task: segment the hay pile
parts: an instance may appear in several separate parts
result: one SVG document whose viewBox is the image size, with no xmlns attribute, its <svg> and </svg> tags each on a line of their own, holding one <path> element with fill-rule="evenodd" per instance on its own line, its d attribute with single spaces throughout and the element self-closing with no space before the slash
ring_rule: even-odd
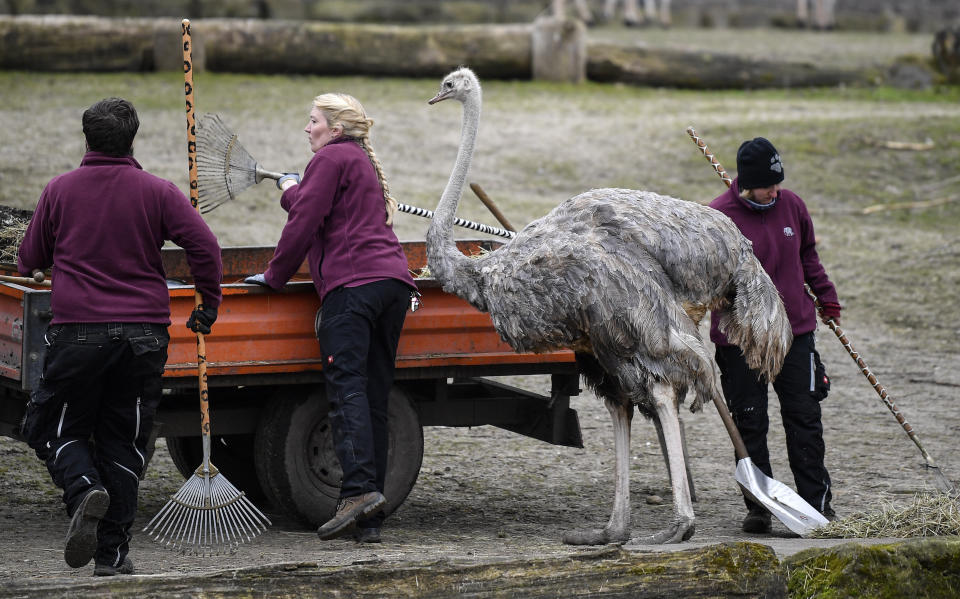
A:
<svg viewBox="0 0 960 599">
<path fill-rule="evenodd" d="M 815 538 L 877 538 L 886 537 L 903 538 L 960 535 L 960 503 L 956 494 L 934 493 L 918 493 L 909 504 L 896 505 L 888 501 L 883 501 L 879 512 L 859 512 L 817 528 L 807 536 Z"/>
<path fill-rule="evenodd" d="M 0 263 L 10 263 L 15 264 L 17 260 L 17 252 L 33 213 L 29 211 L 2 205 L 0 205 Z"/>
</svg>

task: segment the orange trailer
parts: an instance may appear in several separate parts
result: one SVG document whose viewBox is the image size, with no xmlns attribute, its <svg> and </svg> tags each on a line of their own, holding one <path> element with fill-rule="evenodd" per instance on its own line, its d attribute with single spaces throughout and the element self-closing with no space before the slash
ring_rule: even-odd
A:
<svg viewBox="0 0 960 599">
<path fill-rule="evenodd" d="M 341 477 L 329 427 L 319 348 L 313 328 L 320 303 L 305 264 L 281 292 L 242 283 L 244 277 L 264 270 L 273 253 L 273 247 L 224 247 L 224 298 L 212 334 L 205 338 L 213 441 L 212 462 L 239 488 L 258 500 L 267 500 L 286 514 L 314 526 L 327 520 L 335 511 Z M 422 426 L 469 426 L 492 425 L 558 445 L 582 447 L 578 416 L 569 406 L 569 397 L 579 394 L 579 378 L 573 352 L 559 351 L 540 354 L 518 353 L 500 339 L 489 317 L 454 295 L 446 293 L 434 279 L 417 278 L 422 297 L 422 308 L 407 315 L 398 350 L 396 380 L 390 403 L 390 446 L 385 494 L 392 512 L 407 497 L 419 473 L 423 449 Z M 174 462 L 184 477 L 191 475 L 201 458 L 195 335 L 183 325 L 194 305 L 194 291 L 182 249 L 163 250 L 171 302 L 171 339 L 164 381 L 164 396 L 156 420 L 155 435 L 164 436 Z M 19 425 L 28 395 L 41 374 L 45 348 L 42 337 L 50 318 L 50 287 L 4 282 L 0 284 L 0 433 L 19 439 Z M 551 395 L 544 396 L 494 381 L 487 377 L 530 374 L 551 375 Z M 424 242 L 404 242 L 410 270 L 418 273 L 426 263 Z M 461 241 L 461 250 L 468 254 L 495 248 L 497 241 Z M 11 266 L 0 265 L 0 274 L 16 275 Z"/>
</svg>

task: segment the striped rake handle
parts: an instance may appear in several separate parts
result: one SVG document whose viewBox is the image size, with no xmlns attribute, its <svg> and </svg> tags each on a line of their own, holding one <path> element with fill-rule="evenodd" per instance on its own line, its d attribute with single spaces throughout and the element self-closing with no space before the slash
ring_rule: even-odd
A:
<svg viewBox="0 0 960 599">
<path fill-rule="evenodd" d="M 935 480 L 938 488 L 945 493 L 955 493 L 955 487 L 943 474 L 939 467 L 922 445 L 918 437 L 911 426 L 875 375 L 869 369 L 861 356 L 853 347 L 837 323 L 832 318 L 825 321 L 827 325 L 833 332 L 851 357 L 857 364 L 863 374 L 906 433 L 920 451 L 925 461 L 925 465 L 936 472 Z M 732 180 L 707 146 L 703 139 L 699 137 L 693 127 L 689 126 L 686 131 L 705 157 L 728 188 L 732 186 Z M 823 316 L 821 303 L 809 286 L 805 284 L 805 289 L 814 301 L 819 314 Z"/>
<path fill-rule="evenodd" d="M 457 226 L 489 234 L 495 235 L 509 239 L 513 239 L 516 235 L 515 233 L 504 229 L 489 226 L 484 224 L 466 220 L 457 217 L 453 223 Z M 430 210 L 400 203 L 397 207 L 400 211 L 418 216 L 431 219 L 434 217 L 434 212 Z"/>
<path fill-rule="evenodd" d="M 732 180 L 719 162 L 710 151 L 703 139 L 698 136 L 695 130 L 692 126 L 688 126 L 686 132 L 691 138 L 714 169 L 718 176 L 721 178 L 728 188 L 732 186 Z"/>
</svg>

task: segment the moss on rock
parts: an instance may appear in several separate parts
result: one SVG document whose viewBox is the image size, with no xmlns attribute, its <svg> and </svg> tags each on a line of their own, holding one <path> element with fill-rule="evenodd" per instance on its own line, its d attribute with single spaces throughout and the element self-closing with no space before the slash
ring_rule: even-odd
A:
<svg viewBox="0 0 960 599">
<path fill-rule="evenodd" d="M 844 544 L 830 549 L 811 549 L 800 552 L 785 560 L 784 565 L 787 576 L 788 590 L 791 597 L 843 598 L 847 597 L 896 598 L 902 597 L 949 598 L 960 596 L 960 537 L 943 537 L 869 546 L 853 543 Z"/>
</svg>

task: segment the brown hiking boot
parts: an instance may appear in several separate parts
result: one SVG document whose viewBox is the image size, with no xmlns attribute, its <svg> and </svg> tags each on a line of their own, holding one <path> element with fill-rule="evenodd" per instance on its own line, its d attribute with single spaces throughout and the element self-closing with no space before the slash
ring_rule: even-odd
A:
<svg viewBox="0 0 960 599">
<path fill-rule="evenodd" d="M 97 530 L 100 519 L 104 516 L 109 506 L 110 500 L 108 493 L 101 487 L 93 487 L 84 497 L 72 517 L 66 538 L 64 556 L 66 563 L 73 568 L 84 567 L 93 557 L 97 547 Z"/>
<path fill-rule="evenodd" d="M 320 527 L 317 532 L 319 537 L 324 540 L 336 538 L 354 527 L 358 519 L 372 515 L 386 505 L 386 499 L 381 493 L 374 491 L 357 496 L 341 498 L 336 514 L 327 522 Z"/>
</svg>

